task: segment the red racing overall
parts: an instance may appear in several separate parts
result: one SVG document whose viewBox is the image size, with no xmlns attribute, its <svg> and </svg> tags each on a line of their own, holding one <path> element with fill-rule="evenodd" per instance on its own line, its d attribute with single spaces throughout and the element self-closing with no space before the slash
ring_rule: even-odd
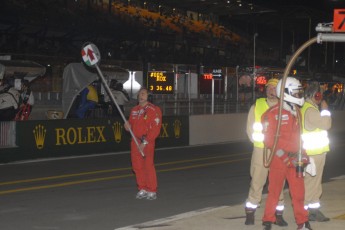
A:
<svg viewBox="0 0 345 230">
<path fill-rule="evenodd" d="M 308 214 L 304 207 L 304 196 L 305 190 L 303 177 L 296 177 L 296 168 L 288 154 L 294 154 L 299 151 L 300 139 L 300 125 L 296 116 L 284 108 L 282 114 L 280 132 L 274 155 L 269 170 L 269 178 L 268 197 L 266 202 L 266 206 L 263 218 L 263 222 L 270 222 L 274 223 L 276 219 L 275 214 L 279 198 L 285 179 L 288 181 L 290 193 L 292 198 L 292 204 L 294 212 L 295 220 L 297 224 L 302 224 L 308 221 Z M 264 126 L 263 132 L 265 136 L 264 142 L 267 149 L 273 149 L 274 141 L 278 121 L 279 105 L 275 105 L 263 114 L 262 119 L 262 123 Z M 286 102 L 284 102 L 285 106 L 289 107 Z"/>
<path fill-rule="evenodd" d="M 139 105 L 135 106 L 131 111 L 129 121 L 134 135 L 140 144 L 144 140 L 148 142 L 143 151 L 145 155 L 145 158 L 143 158 L 133 139 L 131 142 L 131 158 L 133 170 L 136 175 L 138 190 L 142 190 L 143 189 L 149 192 L 157 192 L 157 181 L 156 172 L 154 164 L 154 158 L 155 140 L 160 133 L 162 116 L 160 108 L 150 103 L 149 103 L 142 107 Z"/>
</svg>

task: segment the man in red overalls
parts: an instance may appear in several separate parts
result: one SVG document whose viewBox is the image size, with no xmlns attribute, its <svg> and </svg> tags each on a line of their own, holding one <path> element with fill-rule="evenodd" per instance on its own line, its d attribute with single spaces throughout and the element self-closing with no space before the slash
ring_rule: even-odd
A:
<svg viewBox="0 0 345 230">
<path fill-rule="evenodd" d="M 138 93 L 138 105 L 132 108 L 129 120 L 125 124 L 125 128 L 127 131 L 131 128 L 135 137 L 136 137 L 139 144 L 139 147 L 145 155 L 145 157 L 142 156 L 134 140 L 131 141 L 131 158 L 133 170 L 136 176 L 137 186 L 139 191 L 136 196 L 137 199 L 141 199 L 145 198 L 149 200 L 155 200 L 157 197 L 156 193 L 157 191 L 157 181 L 156 172 L 154 164 L 154 159 L 155 139 L 159 136 L 161 127 L 162 115 L 160 108 L 154 105 L 148 101 L 148 90 L 145 88 L 141 88 Z"/>
<path fill-rule="evenodd" d="M 274 151 L 272 160 L 269 169 L 269 179 L 268 196 L 263 219 L 264 230 L 270 230 L 272 225 L 276 220 L 275 213 L 281 191 L 285 180 L 288 181 L 290 193 L 292 198 L 292 204 L 294 212 L 295 220 L 299 229 L 311 229 L 308 219 L 308 214 L 304 207 L 304 196 L 305 190 L 303 177 L 296 174 L 296 164 L 297 154 L 300 150 L 300 140 L 301 136 L 299 118 L 301 116 L 298 106 L 304 105 L 303 91 L 301 83 L 296 78 L 288 77 L 284 88 L 283 107 L 281 117 L 281 121 L 279 137 L 274 150 L 273 149 L 278 121 L 279 107 L 279 103 L 268 110 L 262 115 L 262 119 L 265 147 Z M 277 87 L 277 95 L 280 96 L 280 92 L 282 80 L 279 80 Z"/>
</svg>

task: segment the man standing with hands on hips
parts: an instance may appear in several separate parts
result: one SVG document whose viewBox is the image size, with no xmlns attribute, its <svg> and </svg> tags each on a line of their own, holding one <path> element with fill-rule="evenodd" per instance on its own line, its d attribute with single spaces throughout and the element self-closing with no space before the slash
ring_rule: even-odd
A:
<svg viewBox="0 0 345 230">
<path fill-rule="evenodd" d="M 136 176 L 137 187 L 139 191 L 136 196 L 137 199 L 141 199 L 145 198 L 148 200 L 155 200 L 157 197 L 156 193 L 157 191 L 157 179 L 154 161 L 155 139 L 159 136 L 162 122 L 162 114 L 160 108 L 148 101 L 149 93 L 146 88 L 141 88 L 138 93 L 138 105 L 132 108 L 129 119 L 124 126 L 127 131 L 131 128 L 133 133 L 139 144 L 139 147 L 146 157 L 142 156 L 134 140 L 131 141 L 131 158 L 133 170 Z"/>
</svg>

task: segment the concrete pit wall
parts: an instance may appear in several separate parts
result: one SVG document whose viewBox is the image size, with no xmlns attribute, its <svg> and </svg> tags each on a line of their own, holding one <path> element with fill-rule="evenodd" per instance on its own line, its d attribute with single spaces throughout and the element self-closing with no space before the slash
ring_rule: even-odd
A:
<svg viewBox="0 0 345 230">
<path fill-rule="evenodd" d="M 246 127 L 247 113 L 238 113 L 236 114 L 227 114 L 205 115 L 200 115 L 190 116 L 189 121 L 189 145 L 197 145 L 212 144 L 226 142 L 246 141 L 248 138 L 246 134 Z M 345 111 L 332 111 L 332 127 L 329 131 L 330 136 L 345 132 Z"/>
</svg>

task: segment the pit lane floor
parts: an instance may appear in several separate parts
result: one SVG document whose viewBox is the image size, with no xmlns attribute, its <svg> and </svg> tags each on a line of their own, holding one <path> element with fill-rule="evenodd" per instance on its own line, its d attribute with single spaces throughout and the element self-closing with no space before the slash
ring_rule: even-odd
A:
<svg viewBox="0 0 345 230">
<path fill-rule="evenodd" d="M 0 184 L 0 229 L 11 230 L 48 230 L 52 229 L 75 230 L 138 229 L 211 229 L 239 229 L 261 229 L 261 207 L 258 212 L 256 226 L 243 226 L 244 218 L 243 204 L 247 196 L 250 181 L 249 169 L 252 146 L 249 142 L 238 142 L 213 145 L 180 148 L 162 149 L 157 150 L 155 160 L 159 186 L 158 191 L 158 199 L 153 201 L 135 199 L 136 189 L 134 176 L 131 170 L 129 154 L 128 152 L 59 159 L 44 159 L 37 161 L 16 162 L 0 165 L 0 171 L 2 178 Z M 344 192 L 345 186 L 342 177 L 345 173 L 345 155 L 341 153 L 344 146 L 341 137 L 333 146 L 332 151 L 328 156 L 324 178 L 325 186 L 325 197 L 331 197 L 331 201 L 325 198 L 324 211 L 330 211 L 331 223 L 340 222 L 343 230 L 345 226 L 341 216 L 345 214 L 345 205 L 339 202 L 345 198 Z M 292 219 L 291 206 L 287 205 L 287 215 L 291 229 L 296 229 Z M 333 185 L 337 189 L 329 190 L 327 184 Z M 337 210 L 329 210 L 330 206 L 337 207 Z M 337 229 L 328 225 L 327 229 Z"/>
</svg>

